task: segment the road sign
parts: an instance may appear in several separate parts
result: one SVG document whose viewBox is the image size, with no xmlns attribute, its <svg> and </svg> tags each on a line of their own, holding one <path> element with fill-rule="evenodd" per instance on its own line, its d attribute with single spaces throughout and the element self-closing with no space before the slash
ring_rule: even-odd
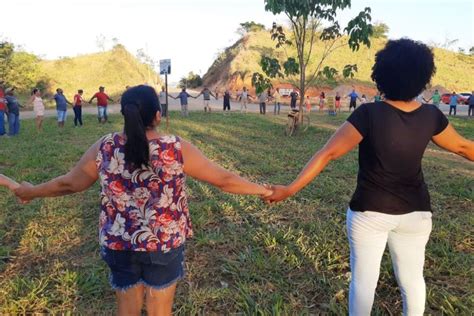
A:
<svg viewBox="0 0 474 316">
<path fill-rule="evenodd" d="M 171 59 L 162 59 L 164 60 L 160 60 L 160 74 L 171 74 Z"/>
</svg>

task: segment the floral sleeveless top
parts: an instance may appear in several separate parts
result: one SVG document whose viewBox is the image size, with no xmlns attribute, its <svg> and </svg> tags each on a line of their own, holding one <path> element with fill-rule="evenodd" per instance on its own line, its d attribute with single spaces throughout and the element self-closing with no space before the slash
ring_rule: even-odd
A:
<svg viewBox="0 0 474 316">
<path fill-rule="evenodd" d="M 182 245 L 193 234 L 185 190 L 185 175 L 183 171 L 183 160 L 180 139 L 175 136 L 165 136 L 149 141 L 150 162 L 149 167 L 135 168 L 125 162 L 124 146 L 126 141 L 125 136 L 119 133 L 108 134 L 102 139 L 96 161 L 100 180 L 101 209 L 99 223 L 99 235 L 100 245 L 115 250 L 148 251 L 158 251 L 167 252 Z"/>
</svg>

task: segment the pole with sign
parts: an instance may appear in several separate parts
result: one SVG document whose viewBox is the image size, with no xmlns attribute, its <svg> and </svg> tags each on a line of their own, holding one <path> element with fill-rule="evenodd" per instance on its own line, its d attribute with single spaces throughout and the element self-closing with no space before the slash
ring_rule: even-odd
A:
<svg viewBox="0 0 474 316">
<path fill-rule="evenodd" d="M 169 128 L 169 112 L 168 93 L 168 82 L 167 77 L 171 72 L 171 59 L 162 59 L 164 60 L 160 60 L 160 75 L 165 75 L 165 83 L 166 103 L 167 108 L 166 115 L 166 121 L 167 131 Z"/>
</svg>

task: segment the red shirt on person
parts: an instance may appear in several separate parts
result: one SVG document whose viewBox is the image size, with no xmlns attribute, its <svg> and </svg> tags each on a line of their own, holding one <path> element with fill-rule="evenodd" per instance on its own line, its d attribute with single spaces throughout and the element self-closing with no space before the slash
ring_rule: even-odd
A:
<svg viewBox="0 0 474 316">
<path fill-rule="evenodd" d="M 0 88 L 0 111 L 4 111 L 6 110 L 5 97 L 3 89 Z"/>
<path fill-rule="evenodd" d="M 83 99 L 81 95 L 80 94 L 76 94 L 74 97 L 74 106 L 82 106 L 82 103 Z"/>
<path fill-rule="evenodd" d="M 108 105 L 108 101 L 109 97 L 108 95 L 102 92 L 98 92 L 93 96 L 97 98 L 97 104 L 98 106 L 102 106 L 106 107 Z"/>
</svg>

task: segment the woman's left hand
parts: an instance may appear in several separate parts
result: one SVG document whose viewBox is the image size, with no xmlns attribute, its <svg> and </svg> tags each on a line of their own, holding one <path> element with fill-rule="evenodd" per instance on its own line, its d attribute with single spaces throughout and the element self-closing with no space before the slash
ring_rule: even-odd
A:
<svg viewBox="0 0 474 316">
<path fill-rule="evenodd" d="M 268 188 L 272 191 L 272 194 L 261 198 L 267 203 L 274 203 L 279 202 L 287 198 L 292 195 L 290 191 L 288 186 L 278 185 L 273 185 Z"/>
<path fill-rule="evenodd" d="M 32 192 L 31 188 L 34 186 L 31 183 L 27 182 L 22 182 L 19 187 L 13 190 L 14 193 L 22 204 L 26 204 L 30 202 L 34 197 L 32 196 Z"/>
</svg>

